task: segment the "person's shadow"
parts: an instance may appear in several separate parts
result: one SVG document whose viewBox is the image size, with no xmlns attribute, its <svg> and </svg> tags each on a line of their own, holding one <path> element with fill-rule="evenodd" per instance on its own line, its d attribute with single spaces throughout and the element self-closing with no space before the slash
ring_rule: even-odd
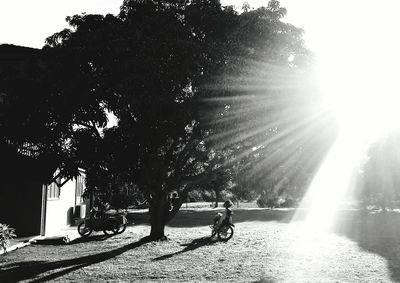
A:
<svg viewBox="0 0 400 283">
<path fill-rule="evenodd" d="M 153 261 L 165 260 L 179 254 L 194 250 L 207 245 L 211 245 L 217 242 L 217 240 L 210 237 L 201 237 L 203 238 L 198 238 L 193 240 L 192 242 L 186 244 L 182 244 L 179 246 L 183 246 L 186 247 L 182 250 L 174 253 L 164 255 L 153 259 Z"/>
<path fill-rule="evenodd" d="M 136 242 L 129 244 L 113 250 L 92 255 L 52 262 L 44 261 L 24 261 L 1 266 L 0 277 L 0 282 L 17 282 L 22 280 L 33 279 L 31 282 L 44 282 L 55 279 L 68 273 L 90 265 L 99 263 L 115 257 L 127 251 L 138 247 L 150 241 L 148 237 L 145 237 Z M 48 275 L 35 279 L 39 274 L 58 269 L 63 269 Z"/>
</svg>

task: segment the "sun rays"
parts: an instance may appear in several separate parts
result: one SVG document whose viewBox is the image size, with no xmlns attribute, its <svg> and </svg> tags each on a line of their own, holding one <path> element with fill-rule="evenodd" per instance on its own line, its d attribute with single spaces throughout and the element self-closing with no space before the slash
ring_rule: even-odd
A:
<svg viewBox="0 0 400 283">
<path fill-rule="evenodd" d="M 319 31 L 313 35 L 319 35 L 321 39 L 314 47 L 317 58 L 317 67 L 314 72 L 300 71 L 289 64 L 284 67 L 264 61 L 247 61 L 239 73 L 227 75 L 217 84 L 208 87 L 212 90 L 227 90 L 223 96 L 204 99 L 209 103 L 230 105 L 230 109 L 216 119 L 211 119 L 211 123 L 222 127 L 223 131 L 210 135 L 208 139 L 224 148 L 232 147 L 241 148 L 226 163 L 246 161 L 251 164 L 247 169 L 245 178 L 252 179 L 262 187 L 265 183 L 272 182 L 268 189 L 271 194 L 282 189 L 299 190 L 299 196 L 304 194 L 304 198 L 300 205 L 309 209 L 307 221 L 313 226 L 327 227 L 333 224 L 335 211 L 339 208 L 344 197 L 348 195 L 352 186 L 356 184 L 360 167 L 365 160 L 368 149 L 372 143 L 399 128 L 400 112 L 397 108 L 400 103 L 400 88 L 397 83 L 396 73 L 400 62 L 399 41 L 395 35 L 398 22 L 392 10 L 383 13 L 377 13 L 373 2 L 357 2 L 348 5 L 344 11 L 340 5 L 333 7 L 335 17 L 340 16 L 340 21 L 335 21 L 330 14 L 320 22 Z M 385 4 L 394 6 L 394 2 L 385 1 Z"/>
<path fill-rule="evenodd" d="M 214 119 L 210 118 L 210 123 L 224 130 L 211 134 L 208 139 L 221 148 L 236 148 L 235 152 L 224 164 L 242 163 L 246 173 L 241 177 L 252 182 L 260 192 L 265 192 L 272 195 L 277 194 L 282 190 L 287 191 L 286 195 L 294 193 L 299 197 L 310 182 L 317 168 L 321 163 L 334 138 L 336 130 L 335 119 L 323 108 L 322 101 L 316 82 L 312 77 L 312 72 L 302 72 L 295 68 L 290 66 L 281 67 L 267 62 L 260 62 L 248 61 L 245 68 L 237 78 L 230 76 L 217 85 L 209 86 L 212 91 L 228 88 L 231 95 L 207 98 L 203 101 L 209 104 L 230 105 L 228 110 Z"/>
</svg>

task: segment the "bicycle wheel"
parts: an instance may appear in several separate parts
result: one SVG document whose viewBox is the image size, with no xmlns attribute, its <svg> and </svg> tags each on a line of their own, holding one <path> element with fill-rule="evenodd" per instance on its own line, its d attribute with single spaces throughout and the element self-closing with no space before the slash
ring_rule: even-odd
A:
<svg viewBox="0 0 400 283">
<path fill-rule="evenodd" d="M 227 225 L 224 225 L 220 227 L 218 231 L 218 236 L 219 240 L 224 241 L 228 241 L 233 236 L 234 232 L 233 228 L 232 227 Z"/>
<path fill-rule="evenodd" d="M 119 224 L 117 220 L 113 218 L 109 218 L 104 221 L 104 231 L 103 229 L 104 234 L 109 235 L 114 235 L 118 233 L 119 229 Z"/>
<path fill-rule="evenodd" d="M 92 228 L 88 227 L 85 222 L 83 222 L 79 224 L 77 230 L 78 228 L 78 232 L 81 236 L 85 237 L 89 236 L 92 232 L 93 231 Z"/>
</svg>

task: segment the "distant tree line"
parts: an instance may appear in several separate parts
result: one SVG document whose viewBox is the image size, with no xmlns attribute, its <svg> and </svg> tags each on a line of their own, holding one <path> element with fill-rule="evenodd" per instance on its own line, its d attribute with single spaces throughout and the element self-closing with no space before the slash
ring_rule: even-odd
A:
<svg viewBox="0 0 400 283">
<path fill-rule="evenodd" d="M 365 160 L 360 166 L 356 181 L 354 185 L 353 196 L 356 200 L 360 202 L 360 206 L 367 209 L 380 209 L 384 211 L 391 209 L 400 207 L 400 149 L 399 145 L 400 137 L 400 131 L 397 130 L 384 136 L 372 143 L 365 156 Z"/>
</svg>

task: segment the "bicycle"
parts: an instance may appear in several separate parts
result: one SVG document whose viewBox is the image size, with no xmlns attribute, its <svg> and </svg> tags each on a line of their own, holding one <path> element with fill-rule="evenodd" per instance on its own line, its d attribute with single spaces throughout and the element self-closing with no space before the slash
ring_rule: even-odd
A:
<svg viewBox="0 0 400 283">
<path fill-rule="evenodd" d="M 236 226 L 233 224 L 231 220 L 231 216 L 229 216 L 225 217 L 221 222 L 222 215 L 223 217 L 222 213 L 217 213 L 213 220 L 214 224 L 210 225 L 211 231 L 212 230 L 211 234 L 211 238 L 217 235 L 219 240 L 223 241 L 227 241 L 232 238 L 232 237 L 234 233 L 234 229 L 232 229 Z"/>
</svg>

